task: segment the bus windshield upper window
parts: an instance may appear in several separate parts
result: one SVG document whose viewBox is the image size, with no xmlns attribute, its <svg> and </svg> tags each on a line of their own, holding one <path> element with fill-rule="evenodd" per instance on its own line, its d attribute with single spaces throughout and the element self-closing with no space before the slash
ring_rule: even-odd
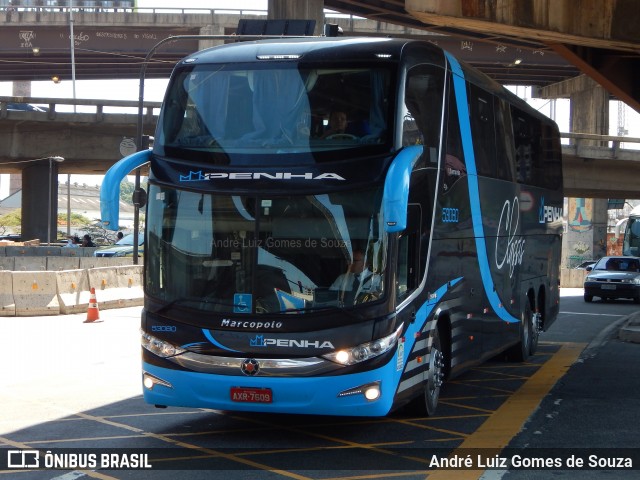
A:
<svg viewBox="0 0 640 480">
<path fill-rule="evenodd" d="M 295 153 L 318 153 L 384 144 L 388 139 L 389 126 L 388 111 L 390 84 L 389 72 L 381 68 L 316 69 L 278 68 L 236 68 L 232 66 L 204 65 L 190 68 L 175 76 L 169 88 L 161 116 L 155 145 L 158 153 L 179 158 L 196 158 L 208 153 L 225 153 L 220 162 L 243 164 L 254 154 Z M 330 132 L 329 118 L 337 113 L 345 120 L 340 130 Z M 287 161 L 284 154 L 278 160 Z M 290 160 L 299 163 L 301 159 Z"/>
</svg>

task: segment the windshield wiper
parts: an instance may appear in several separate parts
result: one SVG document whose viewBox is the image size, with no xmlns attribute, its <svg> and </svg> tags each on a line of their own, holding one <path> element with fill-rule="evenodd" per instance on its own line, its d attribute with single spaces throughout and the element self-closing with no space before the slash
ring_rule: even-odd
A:
<svg viewBox="0 0 640 480">
<path fill-rule="evenodd" d="M 237 307 L 242 307 L 246 308 L 246 305 L 242 304 L 225 303 L 203 297 L 181 297 L 175 299 L 164 305 L 159 308 L 159 309 L 151 313 L 159 314 L 163 313 L 175 306 L 192 306 L 192 308 L 198 308 L 198 305 L 207 304 L 213 304 L 223 306 L 236 308 Z M 196 305 L 186 305 L 188 304 L 198 304 Z"/>
<path fill-rule="evenodd" d="M 294 309 L 289 309 L 279 313 L 305 313 L 315 311 L 329 310 L 332 311 L 338 311 L 354 319 L 358 320 L 362 320 L 363 317 L 360 315 L 355 313 L 349 309 L 335 305 L 319 305 L 317 306 Z"/>
</svg>

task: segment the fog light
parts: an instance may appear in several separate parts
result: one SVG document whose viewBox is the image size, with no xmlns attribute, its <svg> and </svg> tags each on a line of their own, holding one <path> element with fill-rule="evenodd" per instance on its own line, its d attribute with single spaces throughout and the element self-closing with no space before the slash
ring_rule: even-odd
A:
<svg viewBox="0 0 640 480">
<path fill-rule="evenodd" d="M 378 385 L 374 385 L 366 389 L 364 393 L 365 398 L 370 401 L 374 401 L 378 399 L 379 398 L 381 393 Z"/>
<path fill-rule="evenodd" d="M 338 397 L 343 397 L 357 395 L 362 395 L 369 401 L 375 401 L 379 399 L 381 395 L 380 381 L 373 382 L 356 387 L 343 391 L 338 394 Z"/>
<path fill-rule="evenodd" d="M 157 385 L 161 385 L 169 388 L 173 388 L 171 384 L 161 379 L 146 372 L 143 372 L 143 384 L 146 389 L 151 390 Z"/>
</svg>

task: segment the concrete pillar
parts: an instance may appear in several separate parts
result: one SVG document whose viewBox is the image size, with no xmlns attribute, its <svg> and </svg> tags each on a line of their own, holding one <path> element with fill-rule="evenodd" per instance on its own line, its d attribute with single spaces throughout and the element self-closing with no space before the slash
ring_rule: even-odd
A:
<svg viewBox="0 0 640 480">
<path fill-rule="evenodd" d="M 23 240 L 39 239 L 41 243 L 46 243 L 50 237 L 53 243 L 57 238 L 57 225 L 58 163 L 44 159 L 23 169 L 22 174 L 22 198 L 21 235 Z"/>
<path fill-rule="evenodd" d="M 563 243 L 564 266 L 572 267 L 585 260 L 596 259 L 606 255 L 606 246 L 608 215 L 606 199 L 569 198 L 567 215 L 568 227 Z M 585 133 L 609 135 L 609 94 L 593 80 L 588 80 L 581 82 L 583 88 L 570 93 L 570 113 L 571 131 L 577 133 Z M 598 141 L 579 140 L 596 146 Z"/>
<path fill-rule="evenodd" d="M 323 8 L 324 10 L 324 0 L 268 0 L 268 10 L 267 19 L 307 19 L 316 21 L 314 35 L 321 35 L 323 31 L 324 17 Z"/>
<path fill-rule="evenodd" d="M 214 25 L 207 25 L 200 28 L 199 35 L 225 35 L 224 26 L 220 25 L 212 24 Z M 219 45 L 224 44 L 224 40 L 198 40 L 198 49 L 201 50 L 215 46 Z"/>
<path fill-rule="evenodd" d="M 12 87 L 12 95 L 16 96 L 31 97 L 31 81 L 14 81 Z"/>
<path fill-rule="evenodd" d="M 14 81 L 12 85 L 12 95 L 15 96 L 30 97 L 32 94 L 31 81 Z M 19 174 L 9 174 L 9 195 L 11 195 L 18 191 L 22 189 L 22 176 Z"/>
</svg>

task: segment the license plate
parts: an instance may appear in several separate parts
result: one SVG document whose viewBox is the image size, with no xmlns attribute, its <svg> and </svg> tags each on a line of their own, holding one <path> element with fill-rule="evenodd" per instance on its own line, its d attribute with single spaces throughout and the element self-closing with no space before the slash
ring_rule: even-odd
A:
<svg viewBox="0 0 640 480">
<path fill-rule="evenodd" d="M 232 387 L 230 391 L 231 400 L 234 402 L 253 403 L 272 403 L 272 390 L 268 388 L 237 387 L 236 387 Z"/>
<path fill-rule="evenodd" d="M 616 290 L 616 285 L 603 284 L 602 286 L 601 284 L 601 289 L 606 290 Z"/>
</svg>

